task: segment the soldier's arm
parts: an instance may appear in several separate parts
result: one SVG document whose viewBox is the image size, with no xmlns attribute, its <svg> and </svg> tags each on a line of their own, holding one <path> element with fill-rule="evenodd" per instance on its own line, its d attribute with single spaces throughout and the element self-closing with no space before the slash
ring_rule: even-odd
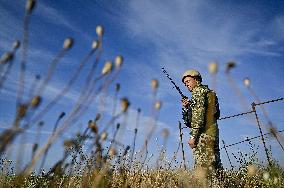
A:
<svg viewBox="0 0 284 188">
<path fill-rule="evenodd" d="M 191 136 L 195 138 L 199 137 L 200 131 L 200 129 L 204 127 L 206 111 L 206 106 L 205 108 L 206 102 L 206 91 L 202 90 L 203 89 L 198 89 L 198 90 L 192 93 L 192 97 L 195 103 L 195 104 L 192 105 L 192 110 L 191 133 L 190 131 Z"/>
<path fill-rule="evenodd" d="M 185 125 L 190 128 L 191 126 L 191 107 L 188 105 L 187 107 L 183 107 L 182 110 L 182 118 L 184 122 Z"/>
<path fill-rule="evenodd" d="M 218 99 L 217 94 L 216 96 L 215 103 L 216 111 L 214 115 L 215 115 L 216 120 L 220 118 L 220 111 Z"/>
</svg>

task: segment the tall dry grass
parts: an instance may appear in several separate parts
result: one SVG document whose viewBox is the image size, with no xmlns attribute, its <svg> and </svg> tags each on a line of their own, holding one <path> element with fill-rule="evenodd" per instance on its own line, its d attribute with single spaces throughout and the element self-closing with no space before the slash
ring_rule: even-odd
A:
<svg viewBox="0 0 284 188">
<path fill-rule="evenodd" d="M 112 61 L 106 61 L 101 71 L 98 69 L 103 51 L 103 41 L 104 29 L 101 25 L 96 28 L 97 38 L 93 41 L 89 50 L 79 63 L 75 70 L 67 79 L 64 87 L 47 103 L 42 102 L 45 98 L 45 91 L 55 73 L 57 66 L 71 49 L 75 43 L 75 39 L 69 37 L 64 40 L 62 46 L 50 63 L 46 75 L 36 75 L 34 80 L 30 85 L 26 80 L 29 46 L 29 27 L 32 15 L 37 3 L 35 0 L 27 0 L 23 22 L 23 39 L 15 41 L 12 46 L 12 50 L 3 54 L 0 63 L 1 78 L 0 83 L 0 92 L 5 84 L 13 67 L 15 57 L 18 53 L 21 49 L 19 79 L 17 86 L 16 105 L 16 114 L 11 126 L 0 133 L 0 152 L 1 160 L 0 183 L 1 187 L 284 187 L 284 171 L 273 159 L 269 166 L 260 164 L 256 156 L 257 146 L 251 146 L 253 152 L 250 156 L 241 152 L 233 155 L 239 164 L 239 168 L 232 166 L 232 169 L 209 173 L 203 169 L 189 170 L 185 160 L 182 136 L 182 129 L 180 124 L 180 142 L 169 161 L 166 155 L 169 133 L 167 129 L 162 129 L 163 146 L 157 151 L 158 156 L 155 162 L 150 163 L 154 155 L 149 153 L 149 144 L 152 140 L 153 134 L 157 128 L 157 123 L 162 103 L 157 96 L 159 84 L 157 79 L 151 80 L 152 96 L 150 114 L 152 114 L 151 120 L 141 148 L 137 149 L 137 137 L 140 133 L 141 125 L 140 126 L 141 108 L 137 108 L 137 114 L 133 134 L 129 136 L 132 141 L 130 146 L 121 143 L 119 138 L 125 134 L 125 127 L 128 121 L 130 102 L 127 97 L 119 97 L 120 84 L 116 83 L 112 106 L 106 106 L 104 99 L 109 88 L 113 86 L 122 67 L 123 58 L 120 54 Z M 104 108 L 112 109 L 111 118 L 103 125 L 99 123 L 104 110 L 97 114 L 95 118 L 90 120 L 76 136 L 64 140 L 63 144 L 64 152 L 62 158 L 54 163 L 50 169 L 43 169 L 50 154 L 50 149 L 63 133 L 73 125 L 80 121 L 80 117 L 89 109 L 88 105 L 98 98 Z M 58 106 L 60 101 L 70 90 L 79 77 L 84 77 L 82 88 L 76 101 L 69 112 L 61 112 L 56 118 L 51 133 L 45 143 L 41 144 L 39 140 L 43 127 L 51 122 L 44 122 L 44 118 L 47 113 Z M 36 127 L 36 134 L 32 148 L 31 158 L 26 165 L 22 168 L 24 148 L 19 147 L 15 164 L 10 158 L 9 152 L 15 152 L 13 145 L 16 139 L 20 138 L 23 144 L 26 139 L 26 134 L 32 127 Z M 216 84 L 217 62 L 209 66 L 213 77 L 214 87 Z M 92 64 L 86 75 L 81 73 L 83 69 L 88 63 Z M 229 81 L 233 82 L 228 71 L 236 65 L 230 63 L 227 70 Z M 183 155 L 183 161 L 179 162 L 177 158 L 179 152 Z M 120 112 L 116 109 L 120 101 Z M 35 169 L 37 164 L 41 170 Z M 267 120 L 271 121 L 266 112 Z M 273 128 L 272 122 L 269 127 Z M 122 118 L 122 122 L 117 121 Z"/>
</svg>

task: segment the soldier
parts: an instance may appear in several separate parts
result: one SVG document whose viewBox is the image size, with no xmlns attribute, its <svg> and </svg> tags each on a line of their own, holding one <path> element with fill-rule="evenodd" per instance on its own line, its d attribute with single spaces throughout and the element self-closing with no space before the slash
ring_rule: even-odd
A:
<svg viewBox="0 0 284 188">
<path fill-rule="evenodd" d="M 209 89 L 207 85 L 201 85 L 202 78 L 199 72 L 195 70 L 189 70 L 184 73 L 182 77 L 182 81 L 188 89 L 192 94 L 191 100 L 184 98 L 182 100 L 183 110 L 182 108 L 183 119 L 186 126 L 190 127 L 190 138 L 188 142 L 193 151 L 194 163 L 194 167 L 196 168 L 200 167 L 212 170 L 220 170 L 222 167 L 220 158 L 219 139 L 219 131 L 217 121 L 220 115 L 218 99 L 214 91 Z"/>
</svg>

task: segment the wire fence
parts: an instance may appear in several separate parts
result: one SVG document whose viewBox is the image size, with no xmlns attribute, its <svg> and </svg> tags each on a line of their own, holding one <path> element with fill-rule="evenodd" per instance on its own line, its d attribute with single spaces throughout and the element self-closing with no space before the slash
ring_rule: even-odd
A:
<svg viewBox="0 0 284 188">
<path fill-rule="evenodd" d="M 220 118 L 218 119 L 221 120 L 228 119 L 242 116 L 254 113 L 257 127 L 259 131 L 259 135 L 253 137 L 247 138 L 238 142 L 237 142 L 227 145 L 226 144 L 224 140 L 222 140 L 223 146 L 221 149 L 224 149 L 229 162 L 231 167 L 233 168 L 233 166 L 230 157 L 228 153 L 227 148 L 240 144 L 248 142 L 254 139 L 261 138 L 262 144 L 263 145 L 268 163 L 271 164 L 271 160 L 266 143 L 264 136 L 269 135 L 270 135 L 274 136 L 278 143 L 281 147 L 284 152 L 284 141 L 282 137 L 279 133 L 283 132 L 284 130 L 277 130 L 271 122 L 267 115 L 266 117 L 269 123 L 270 124 L 268 124 L 270 132 L 263 134 L 262 127 L 261 128 L 258 112 L 256 107 L 259 106 L 263 107 L 261 108 L 264 112 L 265 113 L 263 105 L 271 103 L 279 102 L 284 100 L 284 98 L 279 98 L 277 99 L 269 100 L 264 102 L 254 103 L 254 101 L 251 105 L 252 110 L 247 112 L 242 113 L 228 116 Z"/>
<path fill-rule="evenodd" d="M 262 144 L 264 148 L 266 155 L 267 160 L 270 165 L 271 161 L 267 146 L 265 140 L 264 136 L 269 135 L 271 135 L 276 138 L 276 139 L 278 143 L 281 147 L 284 152 L 284 146 L 283 148 L 284 143 L 284 139 L 283 138 L 279 133 L 284 132 L 284 128 L 283 130 L 277 130 L 271 122 L 267 115 L 266 114 L 267 121 L 268 119 L 269 124 L 268 124 L 270 132 L 264 134 L 261 127 L 258 112 L 256 107 L 259 106 L 263 107 L 261 108 L 264 112 L 265 113 L 263 105 L 271 103 L 279 102 L 284 100 L 284 98 L 276 98 L 278 99 L 274 99 L 262 102 L 254 103 L 254 101 L 251 105 L 252 110 L 250 111 L 244 112 L 237 114 L 232 115 L 218 118 L 218 121 L 222 121 L 222 120 L 234 118 L 244 116 L 250 114 L 254 114 L 257 126 L 259 131 L 259 135 L 252 137 L 247 137 L 246 139 L 230 144 L 226 145 L 225 141 L 223 139 L 222 142 L 223 146 L 219 149 L 224 149 L 229 162 L 231 167 L 233 168 L 232 162 L 228 152 L 227 148 L 240 144 L 245 143 L 258 138 L 261 138 Z M 189 127 L 187 127 L 182 127 L 179 129 L 185 129 Z"/>
<path fill-rule="evenodd" d="M 226 145 L 225 146 L 220 149 L 222 149 L 233 146 L 243 143 L 248 142 L 255 139 L 262 137 L 260 136 L 256 136 L 252 137 L 249 138 L 248 136 L 246 139 L 232 144 Z M 268 133 L 263 134 L 263 136 L 274 134 L 270 132 Z M 284 132 L 284 128 L 283 130 L 277 131 L 279 133 Z"/>
</svg>

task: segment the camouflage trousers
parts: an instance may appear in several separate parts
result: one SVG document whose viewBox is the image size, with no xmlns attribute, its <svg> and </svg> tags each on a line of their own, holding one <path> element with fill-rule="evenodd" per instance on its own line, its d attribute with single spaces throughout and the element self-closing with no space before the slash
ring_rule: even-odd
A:
<svg viewBox="0 0 284 188">
<path fill-rule="evenodd" d="M 215 137 L 210 136 L 206 134 L 202 133 L 197 141 L 197 145 L 194 149 L 193 147 L 194 168 L 203 167 L 201 168 L 206 168 L 212 170 L 221 170 L 222 166 L 220 157 L 219 140 L 219 134 Z"/>
</svg>

